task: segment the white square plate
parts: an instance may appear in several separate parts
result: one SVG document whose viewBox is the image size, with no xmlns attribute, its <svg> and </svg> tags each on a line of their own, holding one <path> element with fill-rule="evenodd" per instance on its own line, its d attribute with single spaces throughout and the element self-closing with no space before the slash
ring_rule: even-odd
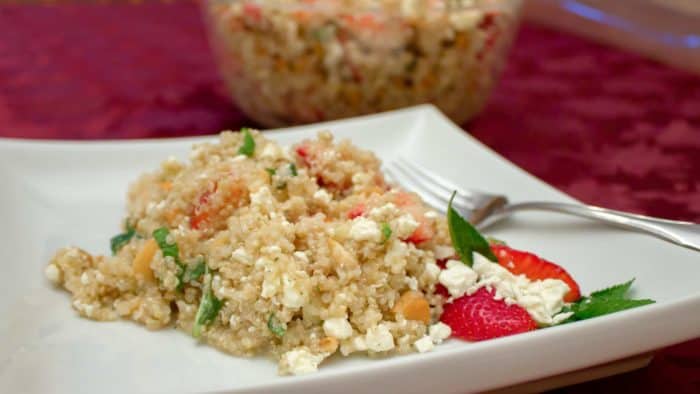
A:
<svg viewBox="0 0 700 394">
<path fill-rule="evenodd" d="M 0 385 L 6 392 L 55 393 L 197 392 L 208 391 L 265 393 L 280 389 L 290 393 L 339 392 L 464 393 L 498 388 L 583 368 L 642 353 L 700 336 L 700 254 L 652 238 L 576 219 L 548 214 L 522 214 L 494 229 L 492 234 L 518 247 L 536 252 L 566 267 L 586 292 L 636 277 L 635 296 L 656 299 L 657 304 L 601 318 L 480 343 L 452 340 L 428 353 L 371 360 L 361 357 L 329 361 L 318 373 L 300 377 L 277 377 L 275 364 L 268 359 L 237 359 L 196 343 L 194 339 L 176 330 L 149 331 L 130 322 L 99 323 L 79 318 L 70 306 L 67 293 L 53 288 L 44 277 L 43 268 L 55 249 L 72 243 L 93 252 L 108 253 L 108 242 L 122 220 L 125 194 L 129 182 L 170 155 L 185 158 L 191 144 L 201 138 L 152 141 L 94 142 L 41 142 L 0 139 L 0 266 L 3 291 L 0 300 Z M 265 135 L 289 144 L 325 129 L 375 152 L 385 161 L 400 153 L 462 186 L 504 193 L 514 200 L 534 199 L 564 201 L 573 200 L 519 169 L 473 139 L 430 106 L 335 122 L 269 132 Z"/>
</svg>

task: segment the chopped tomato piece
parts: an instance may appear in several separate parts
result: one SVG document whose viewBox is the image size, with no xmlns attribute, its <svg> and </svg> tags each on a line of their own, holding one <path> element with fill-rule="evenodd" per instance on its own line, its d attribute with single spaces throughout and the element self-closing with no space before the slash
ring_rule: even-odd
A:
<svg viewBox="0 0 700 394">
<path fill-rule="evenodd" d="M 347 214 L 348 219 L 353 219 L 361 216 L 364 215 L 366 208 L 365 204 L 361 203 L 353 207 Z"/>
<path fill-rule="evenodd" d="M 208 221 L 210 214 L 208 204 L 211 197 L 216 191 L 218 187 L 218 184 L 215 184 L 213 190 L 209 190 L 205 192 L 198 198 L 198 202 L 195 206 L 191 217 L 190 224 L 192 228 L 197 230 L 201 228 L 204 223 Z"/>
<path fill-rule="evenodd" d="M 262 19 L 262 11 L 260 6 L 256 4 L 250 2 L 246 2 L 244 6 L 243 11 L 244 15 L 245 15 L 255 22 L 260 22 Z"/>
<path fill-rule="evenodd" d="M 305 145 L 298 145 L 295 150 L 297 154 L 302 160 L 304 165 L 308 167 L 311 165 L 311 156 L 309 146 Z"/>
<path fill-rule="evenodd" d="M 425 217 L 426 209 L 421 203 L 416 196 L 406 192 L 399 192 L 396 196 L 394 201 L 396 205 L 409 214 L 419 223 L 418 227 L 405 241 L 417 244 L 431 240 L 435 236 L 434 221 Z"/>
<path fill-rule="evenodd" d="M 224 218 L 230 216 L 231 212 L 239 206 L 247 189 L 240 179 L 232 182 L 219 182 L 215 183 L 213 188 L 201 194 L 198 198 L 191 211 L 190 218 L 190 227 L 197 230 L 202 230 L 219 226 Z"/>
<path fill-rule="evenodd" d="M 419 223 L 418 228 L 405 240 L 414 244 L 419 244 L 423 242 L 427 241 L 433 238 L 435 234 L 435 232 L 431 224 L 426 222 L 423 218 L 423 220 L 416 219 Z"/>
</svg>

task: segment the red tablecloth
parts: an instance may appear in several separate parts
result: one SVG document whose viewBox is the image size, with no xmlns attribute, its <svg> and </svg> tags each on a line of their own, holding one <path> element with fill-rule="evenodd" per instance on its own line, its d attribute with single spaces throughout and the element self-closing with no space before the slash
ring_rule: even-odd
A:
<svg viewBox="0 0 700 394">
<path fill-rule="evenodd" d="M 565 34 L 525 24 L 501 84 L 483 115 L 467 126 L 472 134 L 512 161 L 551 184 L 585 202 L 676 219 L 700 221 L 700 78 L 635 56 Z M 85 139 L 164 137 L 213 133 L 225 128 L 235 129 L 247 123 L 246 118 L 233 108 L 225 94 L 208 51 L 197 7 L 188 3 L 171 4 L 122 5 L 0 6 L 0 136 Z M 700 339 L 661 351 L 647 369 L 562 390 L 566 393 L 613 392 L 700 393 Z"/>
</svg>

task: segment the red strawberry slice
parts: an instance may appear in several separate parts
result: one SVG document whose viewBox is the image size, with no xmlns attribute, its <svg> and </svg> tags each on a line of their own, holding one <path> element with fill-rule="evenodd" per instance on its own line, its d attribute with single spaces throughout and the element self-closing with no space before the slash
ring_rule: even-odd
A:
<svg viewBox="0 0 700 394">
<path fill-rule="evenodd" d="M 443 285 L 439 283 L 438 282 L 435 286 L 435 294 L 442 296 L 446 298 L 449 298 L 450 295 L 448 289 Z"/>
<path fill-rule="evenodd" d="M 563 299 L 567 302 L 576 302 L 580 297 L 580 290 L 578 285 L 571 275 L 565 269 L 534 254 L 513 249 L 503 245 L 493 245 L 492 249 L 499 260 L 499 264 L 515 275 L 523 274 L 531 280 L 558 279 L 563 281 L 569 286 L 570 290 Z"/>
<path fill-rule="evenodd" d="M 531 331 L 537 329 L 537 324 L 525 309 L 515 304 L 507 305 L 504 300 L 495 300 L 492 293 L 485 288 L 481 288 L 473 294 L 463 296 L 444 306 L 441 321 L 451 327 L 453 336 L 472 341 L 479 341 Z"/>
</svg>

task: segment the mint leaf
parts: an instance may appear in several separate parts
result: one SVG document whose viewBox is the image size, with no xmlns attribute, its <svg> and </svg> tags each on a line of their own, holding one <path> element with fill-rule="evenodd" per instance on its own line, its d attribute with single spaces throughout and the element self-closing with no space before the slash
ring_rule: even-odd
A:
<svg viewBox="0 0 700 394">
<path fill-rule="evenodd" d="M 205 273 L 206 269 L 206 264 L 202 259 L 193 267 L 187 267 L 187 268 L 182 276 L 182 283 L 188 283 L 192 281 L 195 281 L 201 277 Z"/>
<path fill-rule="evenodd" d="M 254 140 L 248 128 L 243 128 L 242 130 L 244 137 L 243 145 L 239 148 L 238 153 L 250 157 L 252 157 L 254 153 L 256 145 Z"/>
<path fill-rule="evenodd" d="M 122 247 L 123 248 L 136 234 L 134 227 L 127 226 L 127 231 L 123 233 L 119 234 L 115 236 L 110 239 L 110 248 L 113 255 L 116 255 Z"/>
<path fill-rule="evenodd" d="M 468 222 L 458 214 L 452 206 L 453 201 L 456 195 L 456 190 L 451 197 L 448 206 L 447 215 L 449 231 L 453 246 L 463 263 L 471 267 L 473 263 L 473 252 L 477 252 L 488 259 L 494 262 L 498 261 L 486 239 Z"/>
<path fill-rule="evenodd" d="M 599 298 L 595 299 L 588 299 L 583 302 L 572 307 L 574 314 L 572 317 L 575 320 L 583 320 L 601 316 L 637 307 L 654 303 L 654 300 L 644 299 L 640 300 L 620 299 L 614 299 Z"/>
<path fill-rule="evenodd" d="M 168 243 L 167 238 L 169 234 L 169 230 L 165 227 L 161 227 L 156 230 L 152 234 L 158 245 L 161 250 L 164 257 L 171 257 L 177 261 L 179 261 L 179 249 L 177 243 Z"/>
<path fill-rule="evenodd" d="M 383 238 L 383 242 L 385 242 L 391 237 L 392 233 L 391 227 L 390 227 L 388 223 L 385 222 L 381 224 L 381 231 Z"/>
<path fill-rule="evenodd" d="M 574 314 L 563 323 L 593 318 L 653 303 L 656 301 L 648 299 L 635 300 L 626 298 L 627 294 L 632 286 L 634 279 L 627 282 L 596 291 L 574 303 L 563 308 L 561 312 L 571 312 Z"/>
<path fill-rule="evenodd" d="M 217 316 L 223 304 L 223 302 L 215 297 L 211 288 L 211 276 L 208 282 L 203 285 L 202 296 L 198 310 L 194 320 L 192 335 L 196 338 L 200 338 L 203 327 L 213 322 Z M 209 273 L 208 267 L 205 266 L 205 274 Z"/>
<path fill-rule="evenodd" d="M 635 279 L 633 279 L 625 283 L 612 286 L 605 289 L 599 290 L 591 293 L 590 298 L 596 298 L 619 299 L 624 299 L 626 295 L 631 287 Z"/>
<path fill-rule="evenodd" d="M 282 323 L 276 316 L 273 312 L 269 317 L 267 322 L 267 326 L 270 331 L 276 336 L 280 338 L 283 337 L 286 332 L 286 324 Z"/>
<path fill-rule="evenodd" d="M 155 230 L 152 234 L 162 252 L 163 256 L 172 258 L 179 269 L 177 290 L 182 291 L 186 282 L 184 279 L 186 269 L 186 265 L 181 262 L 179 256 L 179 248 L 177 243 L 170 243 L 166 240 L 169 234 L 169 229 L 162 227 Z"/>
</svg>

